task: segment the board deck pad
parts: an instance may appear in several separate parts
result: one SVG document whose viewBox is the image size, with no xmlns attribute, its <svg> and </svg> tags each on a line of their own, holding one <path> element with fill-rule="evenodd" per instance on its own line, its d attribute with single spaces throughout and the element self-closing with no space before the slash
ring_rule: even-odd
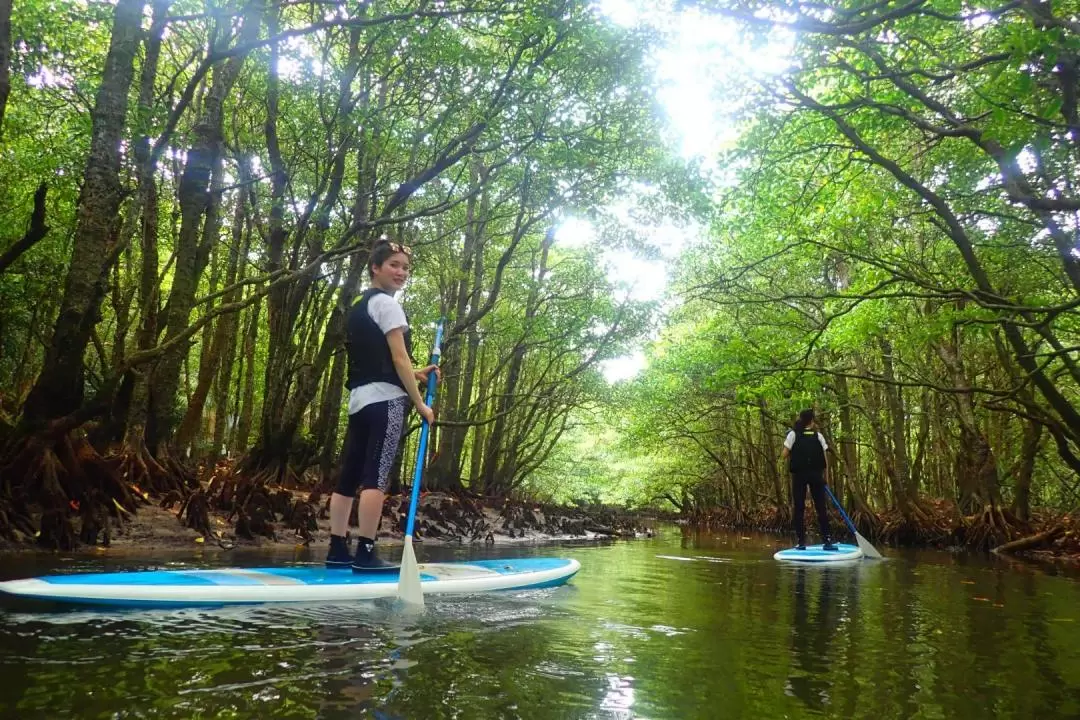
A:
<svg viewBox="0 0 1080 720">
<path fill-rule="evenodd" d="M 74 573 L 0 582 L 0 592 L 16 596 L 74 603 L 119 606 L 183 606 L 357 600 L 365 600 L 397 596 L 398 573 L 383 571 L 356 573 L 349 569 L 328 569 L 321 565 L 276 567 L 130 571 L 106 573 Z M 461 593 L 537 588 L 565 584 L 580 568 L 580 563 L 573 559 L 534 557 L 419 564 L 424 594 Z"/>
<path fill-rule="evenodd" d="M 784 561 L 819 563 L 838 562 L 856 560 L 862 558 L 863 554 L 857 546 L 848 544 L 837 543 L 837 551 L 825 551 L 822 545 L 808 545 L 805 550 L 798 550 L 793 547 L 780 550 L 773 555 L 774 559 Z"/>
</svg>

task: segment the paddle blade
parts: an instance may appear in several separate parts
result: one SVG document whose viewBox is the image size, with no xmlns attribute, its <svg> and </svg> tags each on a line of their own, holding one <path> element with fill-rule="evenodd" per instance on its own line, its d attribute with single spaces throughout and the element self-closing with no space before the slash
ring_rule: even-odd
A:
<svg viewBox="0 0 1080 720">
<path fill-rule="evenodd" d="M 424 601 L 419 568 L 413 547 L 411 535 L 406 535 L 399 577 L 398 592 L 398 597 L 403 603 L 420 609 L 424 608 Z"/>
<path fill-rule="evenodd" d="M 864 556 L 873 559 L 883 559 L 883 557 L 871 543 L 864 537 L 860 533 L 856 532 L 855 535 L 858 546 Z"/>
</svg>

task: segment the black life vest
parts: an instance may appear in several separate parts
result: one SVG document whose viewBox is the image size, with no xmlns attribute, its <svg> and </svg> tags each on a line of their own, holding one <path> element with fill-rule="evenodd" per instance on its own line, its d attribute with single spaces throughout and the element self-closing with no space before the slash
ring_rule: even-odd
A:
<svg viewBox="0 0 1080 720">
<path fill-rule="evenodd" d="M 359 299 L 350 310 L 347 320 L 346 346 L 348 358 L 348 375 L 345 387 L 349 389 L 376 382 L 383 382 L 405 388 L 394 367 L 390 347 L 385 335 L 368 311 L 368 302 L 378 294 L 390 294 L 378 288 L 369 288 L 363 292 Z M 411 333 L 407 326 L 404 331 L 404 339 L 407 352 L 412 357 Z"/>
<path fill-rule="evenodd" d="M 805 430 L 795 430 L 795 439 L 789 455 L 789 470 L 793 473 L 824 470 L 826 466 L 826 457 L 816 430 L 803 429 Z"/>
</svg>

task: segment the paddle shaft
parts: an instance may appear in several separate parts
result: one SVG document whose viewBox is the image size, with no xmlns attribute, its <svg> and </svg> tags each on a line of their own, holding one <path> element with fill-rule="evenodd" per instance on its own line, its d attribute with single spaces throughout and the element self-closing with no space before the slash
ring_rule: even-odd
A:
<svg viewBox="0 0 1080 720">
<path fill-rule="evenodd" d="M 857 536 L 858 534 L 857 530 L 853 523 L 846 513 L 841 505 L 828 486 L 829 485 L 825 485 L 826 491 L 852 533 Z"/>
<path fill-rule="evenodd" d="M 422 420 L 416 463 L 413 480 L 410 506 L 407 520 L 406 535 L 412 538 L 417 510 L 427 444 L 430 429 L 429 424 L 426 420 Z M 434 345 L 429 365 L 437 365 L 440 361 L 443 330 L 444 322 L 440 319 L 437 325 Z M 428 377 L 425 401 L 430 408 L 434 401 L 437 384 L 437 377 L 433 370 Z"/>
</svg>

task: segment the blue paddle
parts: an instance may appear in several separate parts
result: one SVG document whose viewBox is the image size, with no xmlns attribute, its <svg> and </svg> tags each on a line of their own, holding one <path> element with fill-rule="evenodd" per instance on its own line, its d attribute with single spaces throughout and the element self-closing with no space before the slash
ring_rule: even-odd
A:
<svg viewBox="0 0 1080 720">
<path fill-rule="evenodd" d="M 848 516 L 839 502 L 826 484 L 825 488 L 830 498 L 838 510 L 840 514 L 850 530 L 854 535 L 859 548 L 865 556 L 874 559 L 883 559 L 882 556 L 872 544 L 858 532 L 854 524 Z"/>
<path fill-rule="evenodd" d="M 424 604 L 420 573 L 413 547 L 414 524 L 417 510 L 427 445 L 430 428 L 427 420 L 422 420 L 421 431 L 418 448 L 404 542 L 404 548 L 399 576 L 398 598 L 407 604 L 422 608 Z M 444 323 L 441 318 L 437 324 L 435 339 L 430 364 L 437 365 L 440 361 L 443 330 Z M 437 385 L 437 377 L 433 371 L 428 377 L 425 402 L 430 408 L 433 404 Z"/>
</svg>

